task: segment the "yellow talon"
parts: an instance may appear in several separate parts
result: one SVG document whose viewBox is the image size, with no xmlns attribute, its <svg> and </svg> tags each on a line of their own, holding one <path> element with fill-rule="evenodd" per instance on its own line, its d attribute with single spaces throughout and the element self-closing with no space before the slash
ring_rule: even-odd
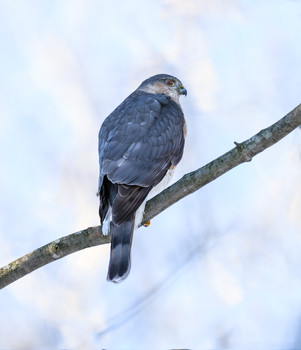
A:
<svg viewBox="0 0 301 350">
<path fill-rule="evenodd" d="M 143 227 L 148 227 L 150 224 L 150 220 L 149 220 L 141 225 L 145 226 Z"/>
</svg>

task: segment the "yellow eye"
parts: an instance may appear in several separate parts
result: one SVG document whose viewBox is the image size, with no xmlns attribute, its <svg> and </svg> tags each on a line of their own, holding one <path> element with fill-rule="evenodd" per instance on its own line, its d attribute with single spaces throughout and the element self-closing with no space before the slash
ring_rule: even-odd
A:
<svg viewBox="0 0 301 350">
<path fill-rule="evenodd" d="M 174 82 L 172 80 L 168 79 L 165 81 L 165 84 L 169 86 L 173 86 L 174 84 Z"/>
</svg>

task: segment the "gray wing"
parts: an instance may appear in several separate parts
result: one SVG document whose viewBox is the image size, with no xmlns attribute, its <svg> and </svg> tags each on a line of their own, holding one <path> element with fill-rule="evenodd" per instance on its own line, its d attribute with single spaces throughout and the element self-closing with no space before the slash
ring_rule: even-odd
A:
<svg viewBox="0 0 301 350">
<path fill-rule="evenodd" d="M 113 184 L 118 184 L 117 193 L 112 205 L 113 211 L 113 218 L 117 222 L 121 222 L 138 208 L 152 188 L 161 181 L 169 168 L 179 162 L 182 156 L 184 145 L 183 125 L 184 121 L 182 110 L 177 104 L 164 95 L 133 93 L 105 120 L 100 130 L 99 135 L 100 191 L 104 181 L 108 181 Z"/>
</svg>

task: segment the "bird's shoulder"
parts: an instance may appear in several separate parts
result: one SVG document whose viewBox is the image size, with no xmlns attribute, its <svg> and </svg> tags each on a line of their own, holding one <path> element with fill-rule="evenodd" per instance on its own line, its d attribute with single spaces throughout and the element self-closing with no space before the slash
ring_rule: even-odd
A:
<svg viewBox="0 0 301 350">
<path fill-rule="evenodd" d="M 117 118 L 120 120 L 123 116 L 141 114 L 159 113 L 163 105 L 166 105 L 170 103 L 170 99 L 167 95 L 146 93 L 142 91 L 135 91 L 130 95 L 111 113 L 107 119 L 113 119 Z"/>
<path fill-rule="evenodd" d="M 135 91 L 124 100 L 104 121 L 99 132 L 99 139 L 103 140 L 108 138 L 116 132 L 129 135 L 132 133 L 141 135 L 141 130 L 137 130 L 142 127 L 145 130 L 149 128 L 160 115 L 163 107 L 165 110 L 167 106 L 174 107 L 175 103 L 171 101 L 170 97 L 162 94 L 154 94 L 141 91 Z"/>
</svg>

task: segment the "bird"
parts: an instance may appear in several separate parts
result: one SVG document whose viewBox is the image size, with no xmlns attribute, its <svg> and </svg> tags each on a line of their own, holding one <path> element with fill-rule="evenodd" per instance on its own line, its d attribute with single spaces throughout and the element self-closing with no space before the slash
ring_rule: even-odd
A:
<svg viewBox="0 0 301 350">
<path fill-rule="evenodd" d="M 138 88 L 127 97 L 102 123 L 98 136 L 99 172 L 98 190 L 99 202 L 99 214 L 103 234 L 111 234 L 111 246 L 107 280 L 111 282 L 118 283 L 126 279 L 129 274 L 131 266 L 131 249 L 134 231 L 141 223 L 147 198 L 159 192 L 166 186 L 183 154 L 186 132 L 186 124 L 183 111 L 179 101 L 181 95 L 187 96 L 187 90 L 179 79 L 169 74 L 157 74 L 143 81 Z M 148 226 L 149 222 L 141 224 Z"/>
</svg>

